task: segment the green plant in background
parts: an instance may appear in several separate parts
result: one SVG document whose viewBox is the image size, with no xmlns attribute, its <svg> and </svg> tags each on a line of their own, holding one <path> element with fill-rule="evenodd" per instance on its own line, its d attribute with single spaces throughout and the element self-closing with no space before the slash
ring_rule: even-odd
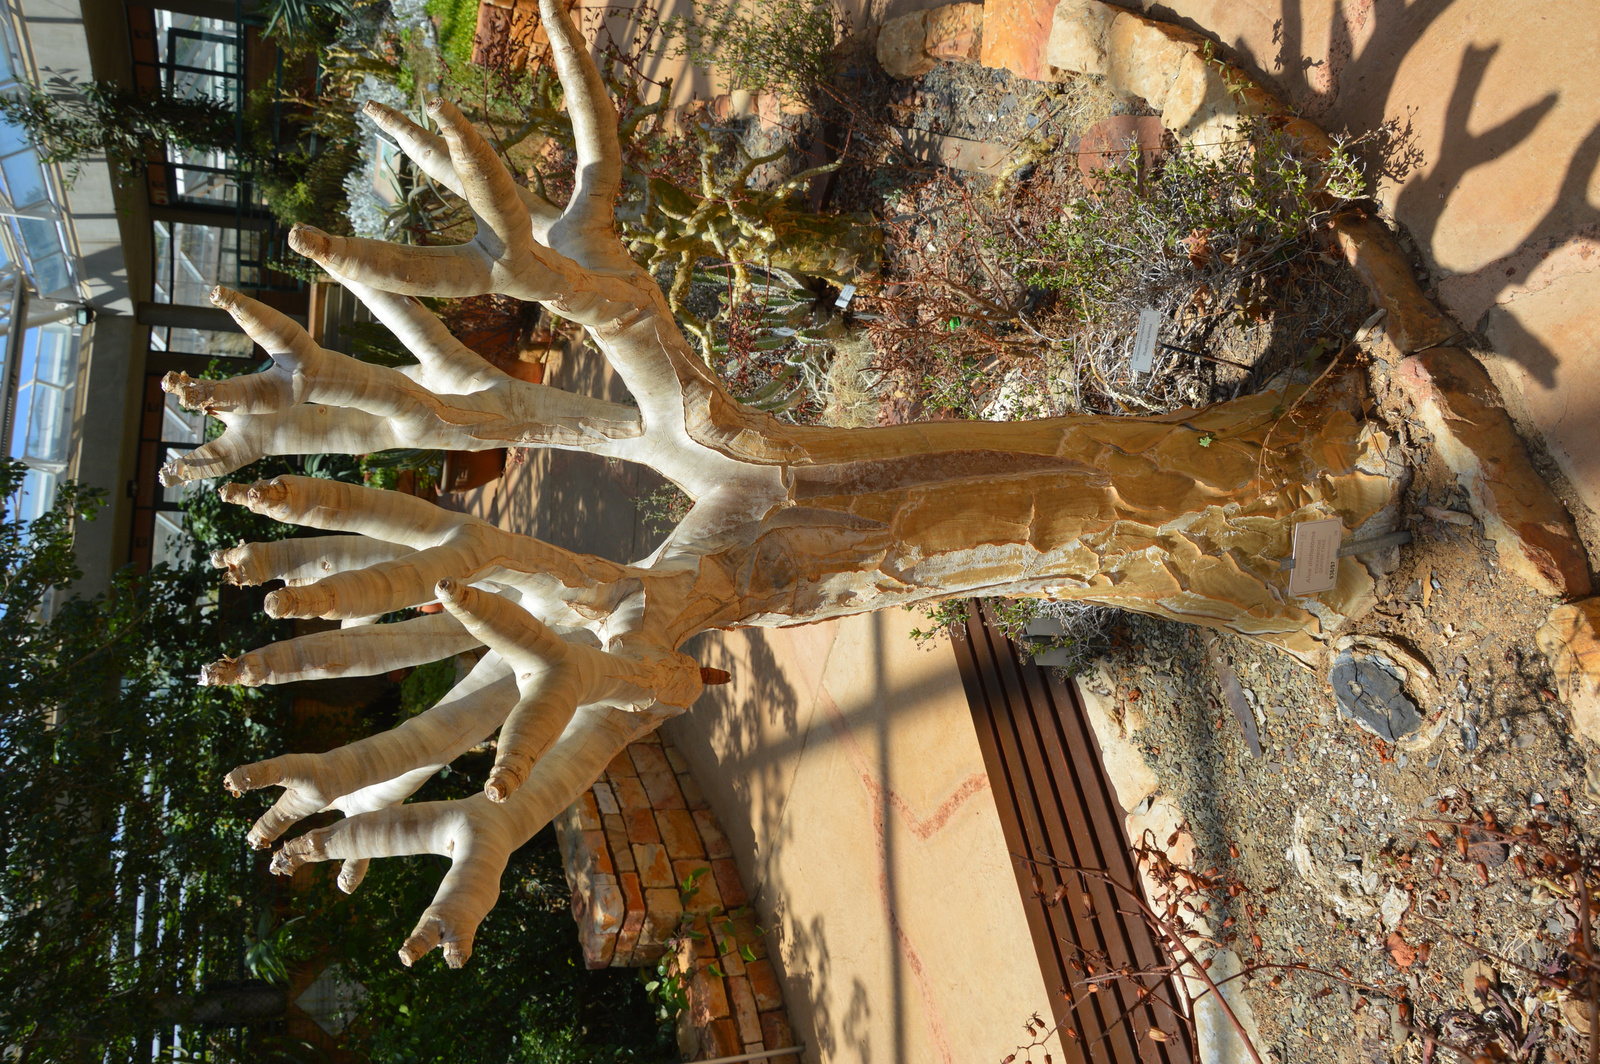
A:
<svg viewBox="0 0 1600 1064">
<path fill-rule="evenodd" d="M 260 12 L 267 17 L 262 32 L 264 36 L 275 37 L 284 42 L 302 42 L 324 35 L 330 23 L 336 26 L 341 21 L 355 20 L 355 8 L 345 0 L 268 0 Z"/>
<path fill-rule="evenodd" d="M 643 519 L 658 533 L 663 533 L 677 526 L 687 516 L 693 500 L 675 484 L 667 483 L 656 488 L 639 500 L 638 511 Z"/>
<path fill-rule="evenodd" d="M 479 5 L 478 0 L 427 0 L 427 13 L 437 21 L 439 51 L 448 66 L 462 68 L 469 64 L 472 57 Z"/>
<path fill-rule="evenodd" d="M 220 599 L 208 560 L 177 569 L 161 565 L 143 576 L 122 569 L 106 594 L 88 599 L 67 594 L 76 579 L 73 537 L 100 505 L 96 494 L 65 481 L 48 512 L 28 523 L 9 513 L 0 522 L 0 667 L 0 744 L 8 766 L 0 775 L 0 951 L 27 962 L 0 966 L 0 1040 L 18 1060 L 89 1061 L 131 1059 L 151 1046 L 153 1029 L 194 1022 L 235 1025 L 286 1006 L 282 992 L 269 985 L 241 986 L 240 943 L 249 930 L 250 911 L 242 903 L 260 888 L 258 862 L 235 844 L 251 819 L 214 785 L 223 771 L 284 737 L 276 723 L 280 702 L 270 691 L 195 686 L 201 664 L 281 634 L 282 626 L 263 622 L 256 602 L 230 610 Z M 10 511 L 29 473 L 19 462 L 0 463 L 0 498 Z M 230 997 L 209 992 L 220 983 L 242 991 Z M 172 757 L 174 741 L 183 742 L 184 758 Z"/>
<path fill-rule="evenodd" d="M 162 145 L 205 152 L 235 150 L 237 125 L 234 108 L 227 101 L 203 95 L 177 97 L 164 91 L 146 92 L 128 89 L 109 81 L 80 81 L 69 75 L 50 73 L 41 84 L 21 83 L 11 95 L 0 96 L 0 116 L 25 130 L 45 162 L 65 166 L 69 187 L 89 157 L 102 155 L 124 176 L 143 172 L 150 149 Z"/>
<path fill-rule="evenodd" d="M 918 644 L 924 646 L 944 637 L 954 636 L 961 631 L 967 618 L 967 604 L 969 600 L 965 598 L 950 598 L 938 602 L 905 607 L 908 611 L 917 612 L 932 625 L 926 629 L 919 627 L 911 629 L 910 636 Z"/>
<path fill-rule="evenodd" d="M 448 658 L 415 667 L 400 685 L 401 698 L 400 715 L 404 720 L 433 707 L 453 687 L 457 678 L 454 658 Z"/>
<path fill-rule="evenodd" d="M 303 917 L 294 917 L 280 924 L 272 910 L 268 908 L 262 911 L 254 933 L 245 933 L 244 965 L 253 977 L 282 986 L 289 982 L 288 962 L 304 959 L 305 949 L 286 934 L 293 925 L 301 921 Z"/>
<path fill-rule="evenodd" d="M 654 978 L 650 978 L 648 970 L 641 972 L 641 980 L 644 988 L 656 1010 L 657 1020 L 664 1024 L 674 1023 L 678 1015 L 689 1007 L 687 984 L 677 966 L 677 951 L 670 948 L 654 969 Z"/>
<path fill-rule="evenodd" d="M 350 230 L 344 184 L 346 176 L 361 162 L 355 143 L 340 139 L 313 154 L 296 150 L 258 173 L 255 180 L 275 218 L 284 225 L 309 224 L 337 235 L 347 235 Z"/>
<path fill-rule="evenodd" d="M 983 598 L 978 601 L 1005 636 L 1034 656 L 1049 651 L 1068 651 L 1064 661 L 1052 666 L 1073 677 L 1086 671 L 1111 647 L 1110 629 L 1130 616 L 1116 609 L 1068 600 Z M 968 615 L 969 598 L 952 598 L 937 603 L 905 607 L 919 613 L 932 624 L 929 628 L 913 628 L 909 634 L 918 645 L 927 646 L 943 637 L 962 638 Z M 1029 634 L 1028 628 L 1042 620 L 1052 621 L 1059 634 L 1041 636 Z"/>
<path fill-rule="evenodd" d="M 665 57 L 685 59 L 696 68 L 718 70 L 729 77 L 732 87 L 756 93 L 773 92 L 798 100 L 822 88 L 832 75 L 834 49 L 848 25 L 830 0 L 779 0 L 755 6 L 712 0 L 694 5 L 694 15 L 647 19 L 645 33 L 658 41 L 656 47 Z"/>
<path fill-rule="evenodd" d="M 1151 297 L 1176 289 L 1188 294 L 1194 281 L 1243 280 L 1283 258 L 1311 250 L 1313 234 L 1348 200 L 1364 195 L 1365 181 L 1345 145 L 1326 161 L 1298 155 L 1296 142 L 1263 121 L 1250 121 L 1243 129 L 1244 137 L 1210 154 L 1180 144 L 1150 173 L 1142 175 L 1133 156 L 1127 164 L 1100 171 L 1101 188 L 1075 199 L 1057 222 L 1046 226 L 1036 242 L 1007 248 L 1023 282 L 1049 287 L 1076 301 L 1085 320 L 1097 320 L 1126 305 L 1147 305 Z"/>
</svg>

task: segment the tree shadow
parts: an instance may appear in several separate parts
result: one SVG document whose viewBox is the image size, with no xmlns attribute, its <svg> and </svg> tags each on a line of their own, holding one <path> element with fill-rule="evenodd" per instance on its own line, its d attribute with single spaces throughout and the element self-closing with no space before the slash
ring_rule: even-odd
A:
<svg viewBox="0 0 1600 1064">
<path fill-rule="evenodd" d="M 1314 0 L 1283 0 L 1280 16 L 1267 31 L 1267 14 L 1224 8 L 1239 30 L 1225 43 L 1244 68 L 1274 87 L 1290 105 L 1334 134 L 1370 135 L 1389 127 L 1400 139 L 1377 136 L 1364 149 L 1369 173 L 1383 178 L 1390 188 L 1394 218 L 1411 234 L 1425 266 L 1439 277 L 1437 251 L 1450 220 L 1445 209 L 1471 172 L 1529 147 L 1535 131 L 1551 122 L 1564 93 L 1552 90 L 1488 129 L 1473 130 L 1473 115 L 1487 103 L 1486 80 L 1504 42 L 1478 45 L 1468 33 L 1444 40 L 1443 16 L 1468 14 L 1484 0 L 1335 0 L 1330 8 Z M 1550 206 L 1538 218 L 1531 213 L 1514 252 L 1442 282 L 1439 297 L 1467 330 L 1485 330 L 1488 311 L 1505 304 L 1550 258 L 1576 240 L 1600 237 L 1600 209 L 1587 196 L 1600 164 L 1600 127 L 1598 123 L 1564 161 L 1565 175 Z M 1421 49 L 1436 70 L 1456 64 L 1456 78 L 1439 115 L 1438 146 L 1426 160 L 1406 159 L 1412 126 L 1427 100 L 1396 100 L 1402 66 Z M 1498 314 L 1492 331 L 1506 355 L 1547 388 L 1554 386 L 1560 355 L 1506 314 Z M 1150 4 L 1150 13 L 1215 37 L 1217 29 L 1185 16 L 1186 0 Z M 1326 14 L 1326 40 L 1311 39 L 1320 32 Z M 1550 170 L 1564 165 L 1562 160 L 1550 159 Z"/>
</svg>

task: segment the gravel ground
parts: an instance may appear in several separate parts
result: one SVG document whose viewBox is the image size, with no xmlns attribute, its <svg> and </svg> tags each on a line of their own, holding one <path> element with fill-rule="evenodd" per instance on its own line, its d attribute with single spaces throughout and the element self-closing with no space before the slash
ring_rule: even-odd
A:
<svg viewBox="0 0 1600 1064">
<path fill-rule="evenodd" d="M 1177 798 L 1206 863 L 1226 865 L 1249 886 L 1232 904 L 1237 948 L 1248 963 L 1304 964 L 1338 978 L 1297 971 L 1274 985 L 1270 969 L 1254 980 L 1254 1005 L 1264 1043 L 1280 1062 L 1452 1059 L 1451 1042 L 1469 1059 L 1555 1061 L 1588 1059 L 1584 1006 L 1557 985 L 1575 965 L 1566 951 L 1579 908 L 1559 871 L 1542 866 L 1526 826 L 1569 847 L 1582 845 L 1600 816 L 1594 753 L 1576 738 L 1532 637 L 1551 605 L 1500 568 L 1445 471 L 1420 452 L 1406 517 L 1417 541 L 1405 550 L 1375 609 L 1353 632 L 1390 642 L 1425 664 L 1433 680 L 1410 683 L 1425 719 L 1411 738 L 1392 744 L 1341 715 L 1329 677 L 1259 644 L 1182 625 L 1136 619 L 1119 634 L 1123 645 L 1110 659 L 1118 706 L 1145 720 L 1135 737 L 1164 790 Z M 1220 665 L 1237 675 L 1259 734 L 1261 756 L 1253 756 L 1221 686 Z M 1435 1051 L 1409 1026 L 1438 1036 Z"/>
</svg>

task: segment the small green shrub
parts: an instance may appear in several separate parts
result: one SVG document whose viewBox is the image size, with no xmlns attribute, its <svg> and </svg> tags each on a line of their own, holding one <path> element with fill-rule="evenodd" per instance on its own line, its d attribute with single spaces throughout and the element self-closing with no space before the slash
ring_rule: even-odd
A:
<svg viewBox="0 0 1600 1064">
<path fill-rule="evenodd" d="M 1077 300 L 1085 319 L 1098 319 L 1134 300 L 1146 306 L 1157 293 L 1181 284 L 1183 274 L 1201 275 L 1220 267 L 1233 277 L 1247 277 L 1310 248 L 1313 234 L 1344 201 L 1364 195 L 1365 179 L 1343 146 L 1325 163 L 1297 154 L 1295 142 L 1263 122 L 1251 122 L 1241 140 L 1211 155 L 1180 144 L 1151 172 L 1142 174 L 1134 161 L 1102 171 L 1103 188 L 1076 197 L 1057 220 L 1007 249 L 1022 282 L 1060 291 Z"/>
<path fill-rule="evenodd" d="M 1031 598 L 986 598 L 979 601 L 1004 636 L 1035 655 L 1050 650 L 1068 650 L 1066 663 L 1053 666 L 1072 676 L 1080 675 L 1110 648 L 1109 630 L 1126 615 L 1114 608 L 1076 601 L 1055 601 Z M 926 646 L 945 636 L 964 637 L 969 598 L 954 598 L 906 608 L 921 613 L 931 624 L 929 628 L 913 628 L 909 634 L 917 644 Z M 1027 628 L 1035 622 L 1047 618 L 1055 622 L 1063 634 L 1047 637 L 1028 635 Z"/>
<path fill-rule="evenodd" d="M 348 234 L 347 202 L 344 184 L 346 176 L 361 164 L 359 155 L 353 144 L 341 143 L 312 155 L 298 151 L 258 175 L 256 180 L 273 214 L 283 225 L 308 224 L 338 235 Z"/>
<path fill-rule="evenodd" d="M 712 1 L 695 5 L 694 17 L 674 16 L 647 23 L 646 32 L 659 34 L 661 52 L 670 58 L 685 58 L 693 66 L 703 69 L 715 68 L 729 76 L 732 87 L 756 93 L 773 92 L 800 99 L 827 82 L 832 73 L 834 49 L 846 26 L 830 0 L 777 0 L 748 8 L 735 2 Z"/>
<path fill-rule="evenodd" d="M 668 483 L 655 489 L 640 500 L 638 509 L 647 524 L 660 533 L 673 528 L 686 517 L 693 503 L 689 496 L 674 484 Z"/>
</svg>

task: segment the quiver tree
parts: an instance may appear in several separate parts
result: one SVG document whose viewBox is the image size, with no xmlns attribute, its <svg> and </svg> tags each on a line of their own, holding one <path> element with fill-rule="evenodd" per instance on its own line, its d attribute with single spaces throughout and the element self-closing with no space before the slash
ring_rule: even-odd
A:
<svg viewBox="0 0 1600 1064">
<path fill-rule="evenodd" d="M 306 814 L 338 808 L 347 818 L 284 843 L 272 864 L 285 873 L 308 861 L 342 860 L 341 886 L 354 890 L 369 859 L 427 852 L 450 856 L 453 867 L 400 954 L 408 964 L 438 944 L 452 965 L 466 961 L 475 928 L 494 903 L 506 857 L 582 792 L 627 742 L 690 705 L 701 691 L 700 669 L 677 648 L 705 629 L 795 625 L 958 595 L 1070 597 L 1233 630 L 1307 659 L 1370 597 L 1374 579 L 1355 557 L 1341 561 L 1337 588 L 1310 600 L 1290 597 L 1281 567 L 1297 521 L 1336 516 L 1350 533 L 1372 534 L 1392 518 L 1398 477 L 1384 431 L 1363 420 L 1360 379 L 1348 372 L 1202 410 L 1139 418 L 1068 417 L 1022 423 L 934 423 L 850 430 L 787 424 L 736 403 L 685 340 L 661 291 L 617 239 L 612 209 L 621 178 L 614 106 L 558 0 L 540 4 L 572 117 L 577 159 L 574 193 L 562 207 L 516 185 L 481 135 L 447 102 L 432 104 L 442 137 L 381 109 L 371 112 L 423 169 L 470 204 L 479 231 L 460 247 L 412 247 L 296 229 L 290 242 L 354 291 L 419 359 L 418 366 L 388 370 L 320 349 L 287 317 L 224 289 L 215 297 L 275 360 L 268 372 L 216 382 L 169 376 L 165 387 L 224 422 L 226 432 L 163 470 L 167 481 L 221 476 L 267 454 L 544 445 L 647 464 L 694 500 L 688 515 L 649 558 L 627 566 L 568 551 L 402 495 L 296 476 L 223 489 L 226 498 L 277 519 L 335 534 L 228 549 L 213 559 L 237 583 L 285 582 L 265 600 L 271 616 L 340 619 L 341 629 L 279 643 L 208 668 L 204 682 L 280 683 L 308 677 L 383 673 L 484 645 L 489 653 L 439 705 L 393 730 L 325 754 L 283 756 L 234 770 L 230 790 L 284 789 L 249 837 L 267 847 Z M 614 404 L 512 379 L 463 348 L 414 297 L 492 293 L 538 302 L 586 328 L 637 404 Z M 462 801 L 405 804 L 426 776 L 499 729 L 498 750 L 482 794 Z M 446 613 L 379 625 L 378 616 L 434 600 Z"/>
</svg>

